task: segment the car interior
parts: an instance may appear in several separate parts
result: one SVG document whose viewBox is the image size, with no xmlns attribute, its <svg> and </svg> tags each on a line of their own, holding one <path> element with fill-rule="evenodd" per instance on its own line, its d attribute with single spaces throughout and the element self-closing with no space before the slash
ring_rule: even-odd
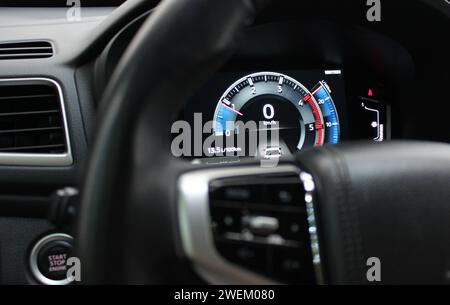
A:
<svg viewBox="0 0 450 305">
<path fill-rule="evenodd" d="M 284 0 L 69 0 L 1 1 L 0 6 L 0 285 L 161 284 L 183 285 L 374 284 L 450 284 L 450 130 L 447 109 L 450 101 L 450 2 L 445 0 Z M 432 118 L 422 121 L 425 114 Z"/>
</svg>

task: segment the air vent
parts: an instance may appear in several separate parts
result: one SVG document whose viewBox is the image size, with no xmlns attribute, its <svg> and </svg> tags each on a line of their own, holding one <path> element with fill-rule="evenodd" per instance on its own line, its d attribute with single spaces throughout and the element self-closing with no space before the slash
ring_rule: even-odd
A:
<svg viewBox="0 0 450 305">
<path fill-rule="evenodd" d="M 33 41 L 31 42 L 24 42 L 4 43 L 0 43 L 0 60 L 15 59 L 22 59 L 45 58 L 53 56 L 53 49 L 51 43 L 44 41 Z"/>
<path fill-rule="evenodd" d="M 27 165 L 70 165 L 72 161 L 68 139 L 67 126 L 62 99 L 61 89 L 57 83 L 49 79 L 30 79 L 0 80 L 0 164 Z"/>
</svg>

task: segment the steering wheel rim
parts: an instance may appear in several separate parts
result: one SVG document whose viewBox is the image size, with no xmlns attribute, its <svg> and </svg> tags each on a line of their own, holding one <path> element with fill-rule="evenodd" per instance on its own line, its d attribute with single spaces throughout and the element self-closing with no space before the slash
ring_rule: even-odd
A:
<svg viewBox="0 0 450 305">
<path fill-rule="evenodd" d="M 78 250 L 87 271 L 85 281 L 93 283 L 122 282 L 149 283 L 172 282 L 173 278 L 167 270 L 171 265 L 180 275 L 185 268 L 175 262 L 183 260 L 177 229 L 164 221 L 172 221 L 176 214 L 174 191 L 177 174 L 189 165 L 167 154 L 170 149 L 166 133 L 170 130 L 171 114 L 177 111 L 197 87 L 223 63 L 236 46 L 236 40 L 240 30 L 252 20 L 263 1 L 250 1 L 164 0 L 144 24 L 124 55 L 107 88 L 103 98 L 109 106 L 101 118 L 89 164 L 83 191 L 78 228 Z M 161 204 L 149 214 L 149 199 L 153 196 L 153 204 L 160 202 L 171 202 L 171 204 Z M 162 232 L 167 238 L 156 238 L 147 232 Z M 159 251 L 152 251 L 146 244 L 153 238 L 152 245 Z M 133 253 L 133 257 L 124 260 L 125 247 L 127 253 Z M 149 225 L 146 233 L 142 231 L 142 223 Z M 135 120 L 138 112 L 146 119 Z M 157 113 L 153 112 L 149 104 L 156 109 L 162 109 Z M 141 152 L 151 152 L 151 158 Z M 177 48 L 173 48 L 173 41 L 177 41 Z M 176 89 L 172 87 L 175 83 L 179 84 Z M 182 281 L 181 275 L 175 280 Z"/>
</svg>

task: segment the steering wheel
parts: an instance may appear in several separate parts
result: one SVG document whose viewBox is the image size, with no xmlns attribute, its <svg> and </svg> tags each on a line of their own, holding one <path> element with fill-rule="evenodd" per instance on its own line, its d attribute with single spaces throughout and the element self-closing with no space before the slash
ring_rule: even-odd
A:
<svg viewBox="0 0 450 305">
<path fill-rule="evenodd" d="M 272 167 L 261 167 L 259 163 L 243 161 L 237 164 L 217 165 L 195 165 L 171 155 L 169 135 L 174 113 L 180 111 L 187 100 L 226 60 L 236 49 L 240 32 L 250 24 L 266 1 L 256 0 L 211 1 L 206 0 L 164 0 L 144 24 L 121 60 L 103 96 L 104 104 L 108 105 L 101 117 L 84 184 L 76 238 L 83 269 L 83 281 L 89 283 L 209 283 L 228 284 L 303 283 L 366 283 L 371 281 L 371 266 L 380 265 L 382 283 L 442 283 L 449 280 L 450 244 L 443 233 L 450 232 L 450 187 L 450 147 L 444 144 L 415 142 L 393 142 L 385 144 L 360 143 L 313 149 L 299 153 L 295 158 Z M 289 190 L 286 206 L 279 203 L 280 191 Z M 278 238 L 265 238 L 267 232 L 278 232 Z M 224 215 L 229 226 L 221 225 Z"/>
</svg>

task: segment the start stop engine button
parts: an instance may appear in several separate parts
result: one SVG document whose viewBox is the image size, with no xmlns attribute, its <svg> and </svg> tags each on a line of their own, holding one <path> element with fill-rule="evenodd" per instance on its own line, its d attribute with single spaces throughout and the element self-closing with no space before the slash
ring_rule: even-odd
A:
<svg viewBox="0 0 450 305">
<path fill-rule="evenodd" d="M 67 278 L 67 260 L 71 255 L 73 248 L 73 238 L 69 235 L 60 233 L 56 233 L 46 236 L 38 241 L 31 251 L 30 260 L 30 265 L 32 274 L 40 283 L 50 285 L 65 285 L 71 283 Z"/>
</svg>

